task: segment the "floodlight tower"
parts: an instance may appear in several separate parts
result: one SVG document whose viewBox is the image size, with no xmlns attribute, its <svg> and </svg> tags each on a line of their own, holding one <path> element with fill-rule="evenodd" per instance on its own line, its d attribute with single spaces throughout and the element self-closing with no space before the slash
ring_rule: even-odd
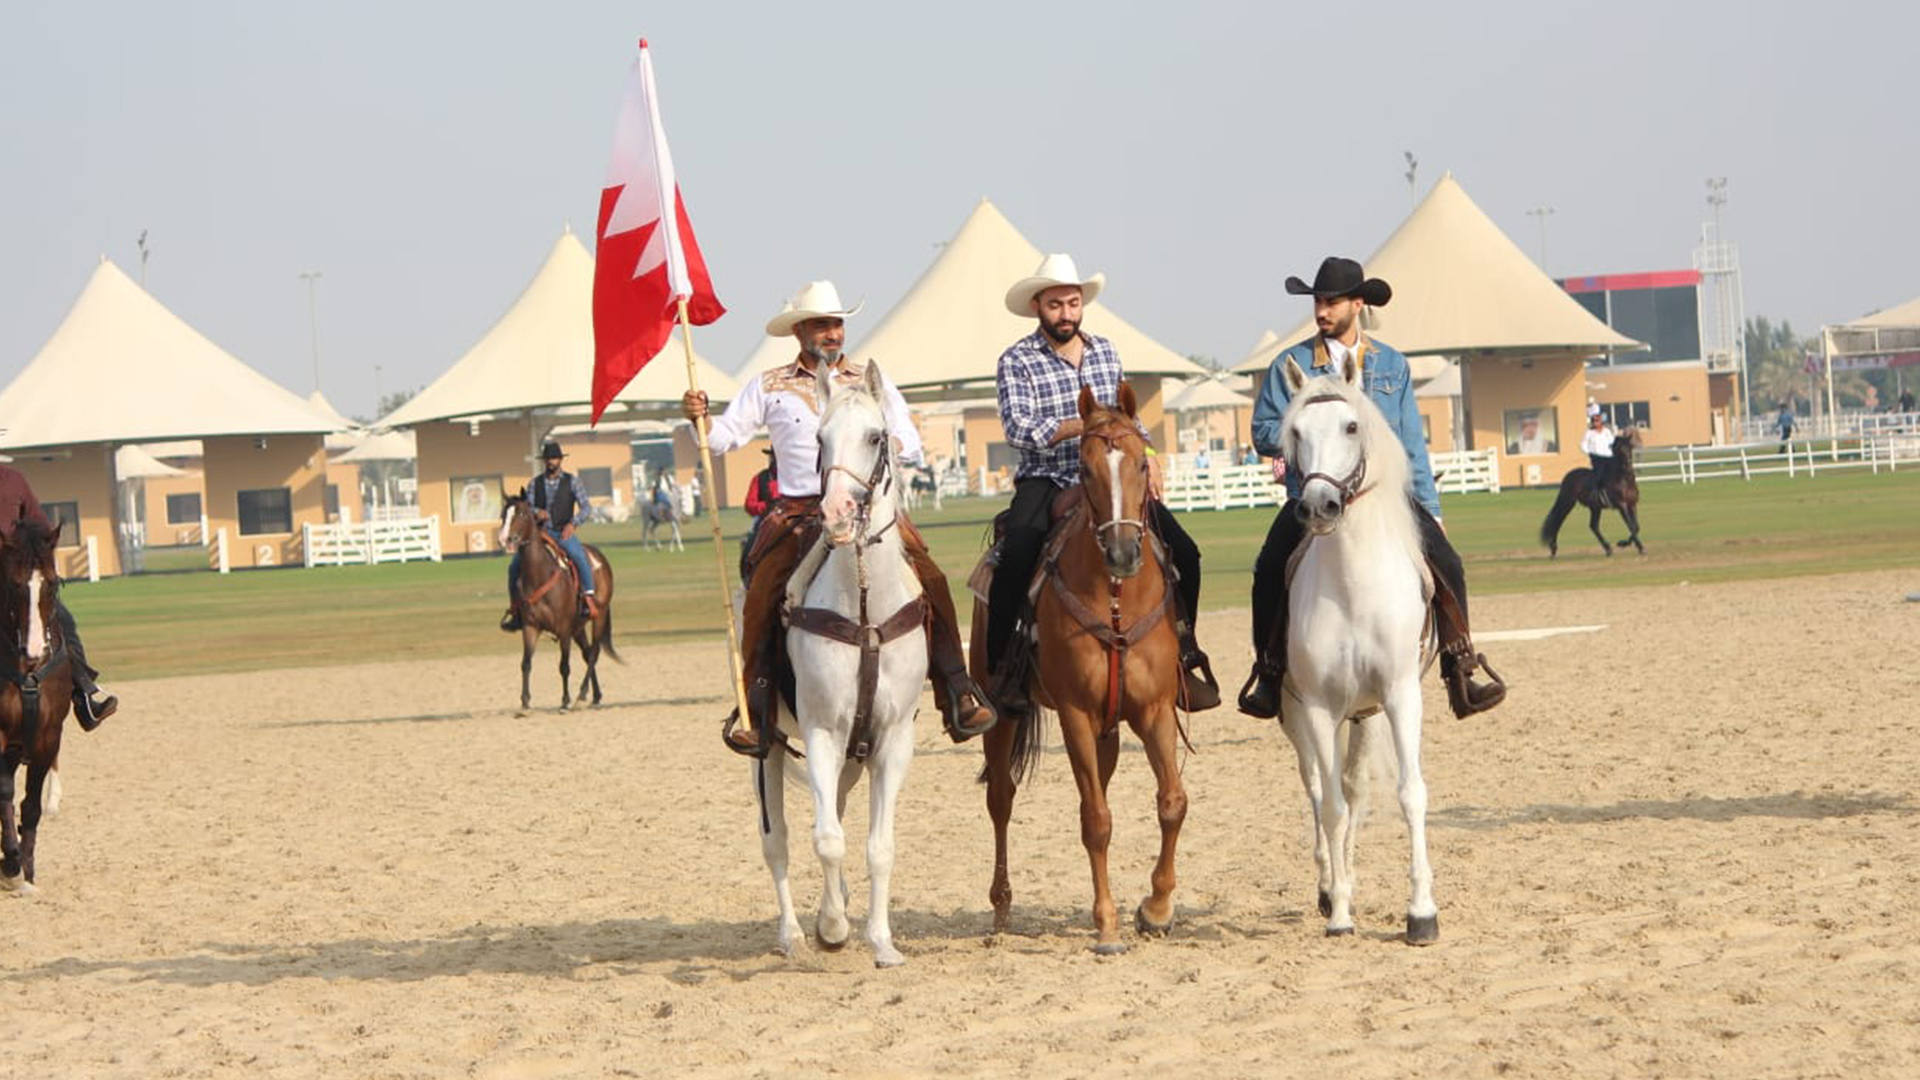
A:
<svg viewBox="0 0 1920 1080">
<path fill-rule="evenodd" d="M 1706 179 L 1707 199 L 1714 220 L 1702 224 L 1702 241 L 1695 254 L 1695 264 L 1702 276 L 1701 300 L 1704 308 L 1700 321 L 1701 355 L 1711 373 L 1735 373 L 1740 385 L 1743 420 L 1753 415 L 1745 346 L 1742 285 L 1736 247 L 1724 241 L 1721 214 L 1727 199 L 1727 178 L 1713 177 Z"/>
</svg>

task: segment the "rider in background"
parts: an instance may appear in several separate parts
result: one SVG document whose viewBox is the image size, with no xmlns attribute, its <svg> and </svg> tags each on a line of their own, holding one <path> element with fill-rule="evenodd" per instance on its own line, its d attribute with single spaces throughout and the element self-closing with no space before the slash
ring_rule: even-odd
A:
<svg viewBox="0 0 1920 1080">
<path fill-rule="evenodd" d="M 56 597 L 56 618 L 72 660 L 73 700 L 76 717 L 84 730 L 91 731 L 117 710 L 117 698 L 111 695 L 102 696 L 96 681 L 98 673 L 87 662 L 85 650 L 73 618 L 63 602 Z M 24 474 L 0 462 L 0 535 L 9 538 L 20 520 L 31 520 L 48 529 L 53 528 Z"/>
<path fill-rule="evenodd" d="M 577 569 L 582 600 L 591 615 L 597 615 L 594 575 L 583 544 L 576 535 L 576 524 L 584 519 L 591 503 L 577 476 L 563 470 L 562 463 L 566 455 L 557 443 L 547 440 L 542 449 L 544 472 L 530 481 L 526 491 L 536 520 L 567 554 Z M 524 551 L 515 551 L 508 567 L 510 606 L 500 625 L 503 631 L 517 631 L 523 627 L 523 602 L 519 592 L 519 572 Z"/>
</svg>

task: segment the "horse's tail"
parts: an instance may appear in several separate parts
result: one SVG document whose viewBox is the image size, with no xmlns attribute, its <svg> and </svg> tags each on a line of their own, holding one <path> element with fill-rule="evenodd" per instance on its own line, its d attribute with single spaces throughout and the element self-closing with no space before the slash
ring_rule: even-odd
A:
<svg viewBox="0 0 1920 1080">
<path fill-rule="evenodd" d="M 1039 722 L 1040 710 L 1037 705 L 1017 720 L 1002 721 L 1014 723 L 1013 740 L 1009 756 L 1009 775 L 1016 785 L 1023 784 L 1030 779 L 1035 771 L 1044 743 Z M 991 765 L 984 763 L 976 779 L 978 783 L 988 783 Z"/>
<path fill-rule="evenodd" d="M 1539 533 L 1540 543 L 1545 546 L 1554 547 L 1561 526 L 1579 500 L 1577 494 L 1580 474 L 1591 470 L 1576 469 L 1568 473 L 1562 481 L 1555 503 L 1544 520 Z"/>
<path fill-rule="evenodd" d="M 609 602 L 604 609 L 604 618 L 601 626 L 597 628 L 597 644 L 607 655 L 623 666 L 625 662 L 614 646 L 612 606 Z"/>
</svg>

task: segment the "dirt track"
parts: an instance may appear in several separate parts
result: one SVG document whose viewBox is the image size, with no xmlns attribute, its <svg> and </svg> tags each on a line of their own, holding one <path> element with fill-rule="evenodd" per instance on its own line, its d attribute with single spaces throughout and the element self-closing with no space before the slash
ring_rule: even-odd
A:
<svg viewBox="0 0 1920 1080">
<path fill-rule="evenodd" d="M 1322 938 L 1292 753 L 1277 730 L 1222 709 L 1196 719 L 1175 933 L 1112 960 L 1091 955 L 1086 869 L 1064 754 L 1051 753 L 1015 811 L 1016 934 L 988 937 L 991 846 L 972 748 L 952 749 L 924 705 L 919 755 L 900 807 L 894 926 L 909 966 L 877 972 L 857 928 L 866 893 L 861 859 L 851 859 L 857 936 L 844 953 L 779 958 L 745 766 L 718 746 L 718 647 L 629 648 L 630 666 L 609 670 L 610 708 L 514 720 L 518 646 L 503 639 L 498 658 L 121 684 L 126 711 L 93 736 L 68 731 L 65 811 L 42 828 L 39 894 L 0 898 L 0 984 L 7 990 L 1 1076 L 428 1077 L 914 1075 L 1169 1075 L 1862 1077 L 1908 1075 L 1920 1056 L 1920 819 L 1911 788 L 1920 771 L 1920 603 L 1920 572 L 1781 582 L 1493 597 L 1476 604 L 1483 631 L 1605 623 L 1604 632 L 1487 645 L 1516 689 L 1495 714 L 1457 722 L 1429 683 L 1426 761 L 1442 943 L 1420 951 L 1396 941 L 1406 900 L 1403 832 L 1391 801 L 1379 806 L 1362 846 L 1357 937 Z M 1150 773 L 1132 741 L 1115 780 L 1115 886 L 1124 911 L 1142 894 L 1155 844 Z M 1225 679 L 1244 674 L 1245 615 L 1217 613 L 1203 627 Z M 798 900 L 818 900 L 805 803 L 791 795 Z M 861 851 L 865 811 L 856 808 L 848 847 Z M 543 653 L 540 698 L 558 697 Z"/>
</svg>

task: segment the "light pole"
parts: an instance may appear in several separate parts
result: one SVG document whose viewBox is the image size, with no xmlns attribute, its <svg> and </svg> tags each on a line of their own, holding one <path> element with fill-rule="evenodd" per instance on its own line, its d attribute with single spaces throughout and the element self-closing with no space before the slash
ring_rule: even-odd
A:
<svg viewBox="0 0 1920 1080">
<path fill-rule="evenodd" d="M 1546 273 L 1546 218 L 1555 213 L 1555 209 L 1550 206 L 1534 207 L 1526 211 L 1528 215 L 1537 218 L 1539 230 L 1539 265 L 1542 271 Z"/>
<path fill-rule="evenodd" d="M 318 339 L 317 304 L 317 281 L 323 275 L 319 270 L 301 272 L 298 276 L 307 282 L 309 297 L 312 355 L 314 374 L 314 392 L 319 392 L 321 388 L 320 373 L 320 357 Z"/>
</svg>

